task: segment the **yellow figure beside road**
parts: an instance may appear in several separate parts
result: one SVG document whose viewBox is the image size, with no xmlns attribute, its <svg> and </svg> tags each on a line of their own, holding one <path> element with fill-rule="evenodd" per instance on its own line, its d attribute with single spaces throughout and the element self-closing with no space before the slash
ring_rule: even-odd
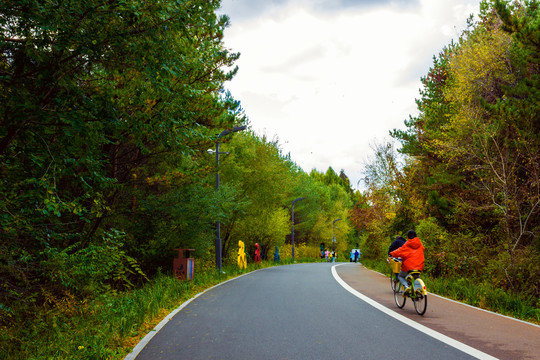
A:
<svg viewBox="0 0 540 360">
<path fill-rule="evenodd" d="M 245 252 L 245 246 L 244 242 L 240 241 L 238 242 L 239 248 L 237 262 L 240 269 L 244 269 L 247 268 L 247 260 Z"/>
</svg>

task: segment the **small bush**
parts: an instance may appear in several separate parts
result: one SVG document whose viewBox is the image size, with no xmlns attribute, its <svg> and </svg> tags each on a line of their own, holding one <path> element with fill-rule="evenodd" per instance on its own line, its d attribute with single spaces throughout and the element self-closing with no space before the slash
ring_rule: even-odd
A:
<svg viewBox="0 0 540 360">
<path fill-rule="evenodd" d="M 113 229 L 105 234 L 102 238 L 87 246 L 81 246 L 77 243 L 61 251 L 55 248 L 49 248 L 41 254 L 47 259 L 42 262 L 45 271 L 51 282 L 62 286 L 66 290 L 82 297 L 91 297 L 114 290 L 129 289 L 133 287 L 132 281 L 136 276 L 146 277 L 139 267 L 135 259 L 129 256 L 122 250 L 124 233 Z"/>
</svg>

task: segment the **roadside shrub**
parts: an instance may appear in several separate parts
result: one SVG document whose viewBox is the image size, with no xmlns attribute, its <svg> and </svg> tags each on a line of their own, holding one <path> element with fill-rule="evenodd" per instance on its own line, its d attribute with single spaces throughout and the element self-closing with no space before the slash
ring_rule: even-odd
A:
<svg viewBox="0 0 540 360">
<path fill-rule="evenodd" d="M 381 232 L 371 232 L 362 234 L 360 238 L 360 248 L 362 252 L 361 259 L 380 259 L 382 253 L 387 253 L 387 247 L 385 243 L 383 247 L 383 241 L 384 237 Z"/>
<path fill-rule="evenodd" d="M 442 246 L 444 242 L 449 240 L 449 235 L 445 229 L 438 225 L 437 220 L 432 217 L 420 221 L 416 229 L 416 231 L 422 242 L 425 248 L 425 267 L 424 271 L 436 277 L 448 274 L 449 255 L 444 250 Z"/>
<path fill-rule="evenodd" d="M 482 270 L 485 265 L 482 255 L 482 246 L 483 242 L 480 236 L 474 236 L 470 234 L 464 234 L 460 233 L 452 234 L 438 224 L 435 218 L 430 217 L 421 221 L 417 228 L 417 232 L 425 248 L 425 271 L 434 277 L 445 276 L 460 276 L 475 277 L 480 276 L 483 272 Z"/>
<path fill-rule="evenodd" d="M 320 248 L 316 246 L 312 245 L 301 244 L 297 245 L 295 243 L 295 258 L 307 258 L 320 259 Z M 287 244 L 279 247 L 279 252 L 281 260 L 287 258 L 292 258 L 292 245 Z M 274 251 L 269 251 L 268 259 L 272 260 L 274 255 Z"/>
<path fill-rule="evenodd" d="M 129 256 L 122 250 L 124 233 L 113 229 L 105 233 L 102 238 L 87 246 L 77 243 L 63 250 L 52 248 L 45 250 L 42 254 L 46 260 L 42 262 L 44 270 L 52 283 L 61 286 L 63 289 L 82 297 L 93 297 L 99 294 L 115 290 L 129 289 L 133 287 L 133 280 L 138 277 L 146 277 L 139 267 L 135 259 Z"/>
</svg>

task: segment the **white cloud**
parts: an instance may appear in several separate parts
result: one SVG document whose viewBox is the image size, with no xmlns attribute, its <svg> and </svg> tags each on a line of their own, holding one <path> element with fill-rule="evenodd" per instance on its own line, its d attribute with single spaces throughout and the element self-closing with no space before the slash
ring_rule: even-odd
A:
<svg viewBox="0 0 540 360">
<path fill-rule="evenodd" d="M 230 16 L 232 25 L 225 33 L 225 46 L 241 53 L 238 74 L 228 86 L 234 97 L 240 100 L 251 122 L 252 129 L 258 133 L 279 137 L 284 151 L 308 173 L 313 167 L 324 172 L 330 165 L 337 171 L 343 168 L 355 187 L 361 176 L 362 162 L 371 152 L 369 145 L 373 140 L 387 137 L 390 130 L 404 127 L 403 122 L 411 114 L 416 114 L 415 103 L 420 86 L 420 76 L 427 74 L 432 57 L 461 32 L 469 14 L 477 11 L 478 4 L 470 0 L 457 0 L 453 2 L 442 0 L 422 0 L 414 6 L 403 6 L 391 1 L 382 6 L 348 6 L 340 10 L 334 6 L 332 11 L 321 12 L 326 2 L 320 0 L 316 7 L 302 0 L 278 1 L 258 10 L 252 18 L 244 8 L 234 8 L 235 2 L 239 6 L 248 6 L 234 0 L 223 0 L 224 11 Z M 241 13 L 243 17 L 235 18 L 235 13 Z"/>
</svg>

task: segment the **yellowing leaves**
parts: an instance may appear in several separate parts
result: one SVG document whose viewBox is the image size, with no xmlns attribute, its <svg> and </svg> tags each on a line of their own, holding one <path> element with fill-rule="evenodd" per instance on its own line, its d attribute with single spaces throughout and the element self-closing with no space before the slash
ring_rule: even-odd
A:
<svg viewBox="0 0 540 360">
<path fill-rule="evenodd" d="M 389 220 L 391 221 L 392 220 L 396 217 L 396 213 L 394 212 L 387 212 L 386 214 L 385 212 L 385 217 Z"/>
<path fill-rule="evenodd" d="M 453 76 L 453 85 L 446 94 L 447 101 L 454 101 L 462 103 L 468 103 L 477 100 L 479 96 L 486 98 L 492 98 L 498 94 L 498 89 L 502 83 L 508 83 L 513 81 L 513 77 L 509 67 L 509 53 L 512 40 L 508 34 L 499 29 L 495 29 L 491 31 L 483 31 L 475 34 L 473 38 L 463 44 L 459 52 L 453 56 L 450 62 L 450 66 Z"/>
<path fill-rule="evenodd" d="M 493 104 L 501 95 L 502 87 L 515 81 L 511 66 L 510 51 L 512 44 L 512 37 L 498 28 L 478 30 L 462 43 L 460 48 L 450 59 L 449 64 L 452 80 L 445 90 L 445 100 L 451 104 L 452 111 L 446 123 L 442 128 L 442 137 L 432 140 L 437 154 L 452 163 L 470 155 L 471 147 L 463 144 L 471 144 L 479 137 L 486 139 L 495 131 L 488 120 L 490 116 L 484 106 L 482 106 L 482 100 Z"/>
<path fill-rule="evenodd" d="M 154 99 L 146 99 L 145 104 L 145 111 L 148 113 L 152 112 L 154 106 L 156 105 L 157 101 Z"/>
</svg>

